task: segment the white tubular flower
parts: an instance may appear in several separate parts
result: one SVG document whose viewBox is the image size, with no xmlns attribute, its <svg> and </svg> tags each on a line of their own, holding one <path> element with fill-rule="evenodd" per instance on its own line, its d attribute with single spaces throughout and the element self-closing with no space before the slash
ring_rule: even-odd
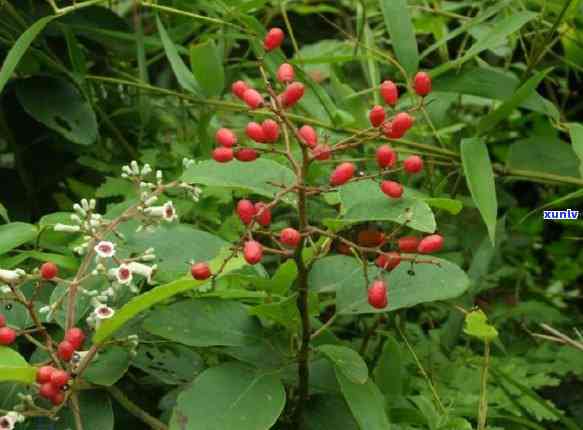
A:
<svg viewBox="0 0 583 430">
<path fill-rule="evenodd" d="M 144 213 L 149 216 L 158 217 L 163 219 L 168 222 L 174 221 L 178 219 L 178 216 L 172 201 L 168 201 L 162 206 L 152 206 L 144 209 Z"/>
<path fill-rule="evenodd" d="M 1 417 L 0 418 L 0 430 L 13 430 L 15 426 L 16 422 L 15 418 L 8 414 Z"/>
<path fill-rule="evenodd" d="M 0 281 L 7 284 L 11 284 L 20 280 L 26 274 L 22 269 L 8 270 L 0 269 Z"/>
<path fill-rule="evenodd" d="M 115 269 L 115 276 L 118 283 L 123 285 L 131 283 L 132 279 L 133 279 L 132 272 L 129 266 L 125 264 L 121 264 L 118 268 Z"/>
<path fill-rule="evenodd" d="M 70 225 L 59 223 L 57 223 L 54 227 L 54 231 L 59 232 L 72 233 L 76 233 L 80 231 L 80 226 L 74 225 Z"/>
<path fill-rule="evenodd" d="M 100 241 L 95 247 L 94 249 L 98 256 L 102 258 L 110 258 L 114 256 L 115 254 L 115 244 L 109 241 Z"/>
<path fill-rule="evenodd" d="M 136 262 L 130 262 L 128 265 L 132 273 L 140 275 L 146 278 L 148 284 L 152 284 L 152 277 L 157 269 L 157 265 L 150 266 Z"/>
<path fill-rule="evenodd" d="M 111 308 L 106 305 L 99 305 L 101 306 L 96 307 L 93 313 L 95 317 L 98 321 L 108 319 L 113 317 L 115 313 L 115 311 Z"/>
<path fill-rule="evenodd" d="M 21 423 L 25 421 L 25 416 L 18 412 L 14 411 L 11 411 L 5 414 L 15 420 L 16 423 Z"/>
</svg>

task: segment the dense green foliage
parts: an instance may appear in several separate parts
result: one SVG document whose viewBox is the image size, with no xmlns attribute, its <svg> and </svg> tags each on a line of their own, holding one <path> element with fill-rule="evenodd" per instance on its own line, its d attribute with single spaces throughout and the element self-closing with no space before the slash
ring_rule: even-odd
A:
<svg viewBox="0 0 583 430">
<path fill-rule="evenodd" d="M 27 401 L 17 394 L 32 394 L 38 406 L 17 429 L 33 429 L 47 422 L 48 402 L 36 400 L 35 367 L 50 360 L 25 299 L 36 300 L 35 307 L 56 306 L 54 317 L 42 319 L 50 335 L 59 341 L 71 323 L 83 326 L 99 352 L 74 387 L 75 397 L 61 410 L 53 409 L 56 429 L 80 428 L 74 409 L 79 408 L 84 430 L 136 428 L 206 430 L 319 429 L 353 430 L 583 429 L 583 338 L 582 333 L 583 223 L 579 220 L 543 220 L 543 210 L 583 209 L 583 104 L 579 98 L 583 66 L 583 0 L 344 0 L 332 1 L 286 0 L 0 1 L 0 270 L 23 269 L 36 278 L 0 292 L 0 311 L 20 336 L 12 347 L 0 346 L 0 416 Z M 278 196 L 278 192 L 298 179 L 282 154 L 268 154 L 251 163 L 217 163 L 211 159 L 216 129 L 229 126 L 243 139 L 246 122 L 278 116 L 267 109 L 252 111 L 230 93 L 231 84 L 240 78 L 264 92 L 263 68 L 271 76 L 286 57 L 307 89 L 303 100 L 287 114 L 296 126 L 310 124 L 332 144 L 369 128 L 368 109 L 382 101 L 377 87 L 387 78 L 401 83 L 404 92 L 398 109 L 412 109 L 415 102 L 407 84 L 419 69 L 430 72 L 434 89 L 417 111 L 415 126 L 404 138 L 390 141 L 401 157 L 419 153 L 426 162 L 422 175 L 395 174 L 406 188 L 404 199 L 391 205 L 373 181 L 354 181 L 308 201 L 307 220 L 322 229 L 320 238 L 307 241 L 297 256 L 266 254 L 260 265 L 250 266 L 240 257 L 228 257 L 246 230 L 234 211 L 240 198 L 278 202 L 273 209 L 273 231 L 298 224 L 297 195 Z M 114 299 L 115 316 L 90 329 L 85 322 L 93 306 L 89 295 L 79 295 L 73 312 L 60 306 L 72 287 L 66 282 L 40 284 L 34 271 L 42 262 L 55 261 L 64 280 L 90 271 L 75 250 L 85 239 L 53 230 L 57 223 L 69 223 L 75 202 L 94 198 L 104 218 L 125 221 L 114 236 L 109 229 L 101 239 L 118 240 L 121 258 L 133 258 L 154 247 L 158 266 L 152 282 L 139 278 L 139 293 L 124 292 Z M 344 253 L 339 238 L 358 243 L 364 230 L 427 235 L 437 230 L 446 238 L 444 249 L 428 264 L 403 263 L 389 274 L 374 266 L 372 255 L 354 249 Z M 185 187 L 162 187 L 162 202 L 172 199 L 180 221 L 136 232 L 140 194 L 121 172 L 132 160 L 164 172 L 165 181 Z M 363 171 L 372 172 L 378 139 L 308 168 L 306 184 L 326 187 L 331 170 L 343 159 L 354 160 Z M 309 396 L 299 421 L 295 415 L 301 402 L 301 348 L 306 316 L 311 323 Z M 389 308 L 375 311 L 366 301 L 366 284 L 379 276 L 389 283 Z M 261 42 L 268 27 L 281 27 L 287 35 L 282 48 L 265 55 Z M 189 261 L 207 261 L 220 276 L 211 283 L 190 279 Z M 105 275 L 84 282 L 87 291 L 103 291 L 110 285 Z M 308 266 L 306 306 L 301 307 L 303 262 Z M 301 160 L 299 144 L 292 155 Z"/>
</svg>

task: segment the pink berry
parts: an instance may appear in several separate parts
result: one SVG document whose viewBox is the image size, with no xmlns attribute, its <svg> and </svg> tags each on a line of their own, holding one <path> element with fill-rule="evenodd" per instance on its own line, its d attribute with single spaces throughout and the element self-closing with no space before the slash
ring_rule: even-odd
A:
<svg viewBox="0 0 583 430">
<path fill-rule="evenodd" d="M 266 204 L 261 202 L 259 202 L 254 204 L 255 210 L 255 217 L 257 222 L 264 227 L 267 226 L 271 223 L 272 216 L 270 208 L 268 208 Z"/>
<path fill-rule="evenodd" d="M 380 168 L 384 168 L 393 167 L 397 160 L 397 155 L 395 151 L 388 145 L 382 145 L 377 148 L 376 155 L 377 164 Z"/>
<path fill-rule="evenodd" d="M 414 78 L 414 87 L 417 94 L 423 97 L 430 93 L 432 89 L 432 82 L 430 76 L 425 72 L 418 72 Z"/>
<path fill-rule="evenodd" d="M 68 341 L 73 346 L 76 351 L 81 348 L 84 342 L 86 337 L 84 332 L 80 328 L 74 327 L 66 331 L 65 337 L 65 341 Z"/>
<path fill-rule="evenodd" d="M 391 106 L 393 106 L 397 103 L 399 94 L 398 89 L 395 83 L 389 80 L 387 80 L 382 83 L 380 87 L 380 91 L 381 95 L 385 102 Z"/>
<path fill-rule="evenodd" d="M 211 275 L 211 271 L 210 268 L 208 264 L 204 262 L 200 262 L 193 264 L 191 267 L 191 274 L 194 279 L 199 280 L 204 280 L 208 279 Z"/>
<path fill-rule="evenodd" d="M 266 141 L 264 130 L 262 126 L 259 123 L 255 122 L 249 122 L 246 127 L 246 134 L 248 137 L 256 142 L 262 143 Z"/>
<path fill-rule="evenodd" d="M 6 346 L 10 345 L 15 342 L 16 336 L 16 331 L 9 327 L 1 327 L 0 330 L 0 345 L 2 345 Z"/>
<path fill-rule="evenodd" d="M 402 252 L 406 252 L 411 253 L 416 252 L 419 243 L 419 239 L 417 237 L 411 236 L 404 236 L 406 237 L 401 237 L 398 241 L 398 246 L 400 251 Z"/>
<path fill-rule="evenodd" d="M 42 384 L 43 384 L 47 383 L 51 381 L 51 377 L 53 373 L 56 369 L 52 366 L 42 366 L 37 370 L 36 379 L 37 383 Z"/>
<path fill-rule="evenodd" d="M 395 268 L 399 265 L 401 261 L 401 257 L 399 253 L 395 252 L 387 252 L 389 253 L 379 255 L 374 263 L 379 267 L 386 270 L 391 270 Z"/>
<path fill-rule="evenodd" d="M 280 240 L 283 244 L 294 248 L 298 246 L 301 240 L 301 235 L 296 229 L 292 228 L 284 228 L 280 233 Z"/>
<path fill-rule="evenodd" d="M 280 96 L 280 101 L 284 107 L 290 107 L 294 105 L 303 97 L 305 89 L 303 84 L 299 82 L 294 82 L 290 84 Z"/>
<path fill-rule="evenodd" d="M 65 397 L 64 393 L 61 392 L 57 392 L 54 396 L 49 399 L 54 406 L 58 406 L 62 404 L 64 402 L 65 398 Z"/>
<path fill-rule="evenodd" d="M 315 159 L 320 161 L 327 160 L 331 158 L 331 149 L 329 145 L 325 144 L 318 144 L 312 149 L 312 153 Z"/>
<path fill-rule="evenodd" d="M 58 369 L 52 373 L 51 377 L 51 381 L 50 383 L 57 388 L 60 388 L 67 384 L 68 384 L 70 377 L 69 375 L 66 371 Z"/>
<path fill-rule="evenodd" d="M 267 119 L 263 121 L 261 126 L 263 131 L 264 139 L 265 142 L 272 143 L 276 142 L 279 138 L 280 131 L 279 124 L 275 121 L 271 119 Z"/>
<path fill-rule="evenodd" d="M 233 95 L 242 100 L 244 99 L 244 94 L 247 89 L 249 89 L 248 85 L 243 81 L 239 80 L 233 83 L 231 88 Z"/>
<path fill-rule="evenodd" d="M 40 386 L 39 391 L 39 395 L 49 400 L 56 396 L 60 391 L 59 392 L 59 387 L 56 386 L 51 383 L 44 383 Z"/>
<path fill-rule="evenodd" d="M 441 235 L 437 234 L 433 234 L 425 237 L 419 242 L 417 249 L 418 253 L 427 254 L 440 251 L 443 246 L 444 239 Z"/>
<path fill-rule="evenodd" d="M 216 132 L 215 139 L 217 144 L 221 146 L 228 147 L 233 147 L 237 142 L 237 137 L 233 131 L 227 128 L 221 128 Z"/>
<path fill-rule="evenodd" d="M 397 182 L 391 181 L 385 180 L 387 181 L 382 181 L 380 187 L 382 192 L 388 196 L 392 198 L 396 199 L 401 197 L 403 193 L 403 186 Z"/>
<path fill-rule="evenodd" d="M 318 142 L 318 136 L 314 128 L 308 125 L 303 125 L 298 131 L 298 133 L 304 143 L 311 148 L 315 147 Z"/>
<path fill-rule="evenodd" d="M 212 156 L 214 160 L 221 163 L 225 163 L 230 161 L 233 159 L 234 153 L 233 155 L 233 150 L 231 148 L 223 147 L 218 147 L 213 150 L 213 152 Z"/>
<path fill-rule="evenodd" d="M 4 327 L 6 324 L 6 317 L 2 314 L 0 314 L 0 328 Z"/>
<path fill-rule="evenodd" d="M 250 109 L 256 109 L 262 106 L 264 101 L 263 98 L 259 92 L 254 89 L 248 89 L 244 92 L 243 96 L 243 100 L 247 105 Z"/>
<path fill-rule="evenodd" d="M 237 213 L 242 222 L 246 225 L 249 225 L 252 221 L 256 213 L 255 205 L 249 200 L 243 199 L 238 202 L 236 210 Z"/>
<path fill-rule="evenodd" d="M 412 116 L 405 112 L 401 112 L 396 115 L 392 122 L 391 126 L 391 130 L 392 138 L 398 139 L 404 136 L 408 130 L 412 127 L 414 120 Z"/>
<path fill-rule="evenodd" d="M 58 268 L 54 263 L 50 262 L 45 262 L 47 263 L 42 264 L 40 271 L 41 275 L 42 278 L 46 280 L 51 280 L 55 278 L 57 276 L 58 272 Z"/>
<path fill-rule="evenodd" d="M 405 159 L 403 163 L 404 170 L 408 173 L 413 174 L 420 172 L 423 168 L 423 162 L 422 158 L 416 155 L 412 155 Z"/>
<path fill-rule="evenodd" d="M 383 107 L 379 105 L 375 105 L 370 111 L 369 114 L 369 118 L 370 122 L 373 127 L 378 127 L 384 122 L 385 118 L 385 112 Z"/>
<path fill-rule="evenodd" d="M 368 301 L 371 306 L 377 309 L 382 309 L 386 307 L 388 303 L 387 296 L 387 288 L 385 282 L 381 280 L 376 280 L 371 285 L 368 290 Z"/>
<path fill-rule="evenodd" d="M 260 262 L 263 256 L 263 249 L 262 245 L 258 242 L 253 240 L 249 240 L 244 245 L 244 257 L 247 262 L 252 265 L 256 264 Z"/>
<path fill-rule="evenodd" d="M 332 173 L 330 177 L 330 184 L 333 186 L 337 186 L 342 185 L 349 181 L 354 175 L 356 168 L 354 164 L 349 162 L 344 162 L 339 165 Z"/>
<path fill-rule="evenodd" d="M 75 351 L 75 347 L 74 346 L 71 342 L 65 340 L 61 342 L 60 342 L 58 346 L 57 353 L 60 359 L 66 362 L 70 361 Z"/>
<path fill-rule="evenodd" d="M 235 151 L 234 155 L 236 159 L 242 162 L 248 162 L 256 160 L 259 156 L 258 152 L 255 149 L 251 148 L 242 148 Z"/>
<path fill-rule="evenodd" d="M 266 35 L 264 39 L 264 47 L 267 52 L 271 51 L 280 47 L 283 41 L 285 36 L 283 30 L 279 28 L 275 27 L 270 29 Z"/>
<path fill-rule="evenodd" d="M 282 63 L 278 69 L 277 74 L 277 79 L 279 82 L 286 83 L 293 81 L 295 73 L 292 65 L 287 63 Z"/>
</svg>

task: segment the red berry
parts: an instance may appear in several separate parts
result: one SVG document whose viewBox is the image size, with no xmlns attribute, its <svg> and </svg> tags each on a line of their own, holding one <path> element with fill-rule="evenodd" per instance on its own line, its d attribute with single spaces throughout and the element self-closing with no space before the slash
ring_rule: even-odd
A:
<svg viewBox="0 0 583 430">
<path fill-rule="evenodd" d="M 403 193 L 403 186 L 397 182 L 385 180 L 381 182 L 380 188 L 383 193 L 392 198 L 396 199 L 401 197 Z"/>
<path fill-rule="evenodd" d="M 256 160 L 259 156 L 258 152 L 255 149 L 251 148 L 242 148 L 235 151 L 234 155 L 236 159 L 242 162 L 247 162 Z"/>
<path fill-rule="evenodd" d="M 378 127 L 384 122 L 385 118 L 385 112 L 383 107 L 379 105 L 375 105 L 370 111 L 369 114 L 369 118 L 370 122 L 373 127 Z"/>
<path fill-rule="evenodd" d="M 416 155 L 413 155 L 404 160 L 403 165 L 406 172 L 412 174 L 420 172 L 423 168 L 423 162 L 422 158 Z"/>
<path fill-rule="evenodd" d="M 385 168 L 394 166 L 397 160 L 397 155 L 395 151 L 388 145 L 382 145 L 377 148 L 376 155 L 377 164 L 378 164 L 380 168 Z"/>
<path fill-rule="evenodd" d="M 318 140 L 318 136 L 314 128 L 308 125 L 303 125 L 298 131 L 298 133 L 305 144 L 313 149 L 317 144 Z"/>
<path fill-rule="evenodd" d="M 260 225 L 264 226 L 268 226 L 271 222 L 272 216 L 270 208 L 268 208 L 266 204 L 261 202 L 259 202 L 254 205 L 255 209 L 255 214 L 256 220 Z"/>
<path fill-rule="evenodd" d="M 221 128 L 216 132 L 215 139 L 218 145 L 226 147 L 233 147 L 237 142 L 237 137 L 233 131 L 227 128 Z"/>
<path fill-rule="evenodd" d="M 15 342 L 16 336 L 16 331 L 9 327 L 1 327 L 0 330 L 0 345 L 2 345 L 6 346 L 10 345 Z"/>
<path fill-rule="evenodd" d="M 280 82 L 285 83 L 293 81 L 295 75 L 293 66 L 287 63 L 282 63 L 278 69 L 277 74 L 277 80 Z"/>
<path fill-rule="evenodd" d="M 364 229 L 359 232 L 357 238 L 357 242 L 360 246 L 367 247 L 378 247 L 384 242 L 385 238 L 385 234 L 380 231 L 372 229 Z"/>
<path fill-rule="evenodd" d="M 238 215 L 241 220 L 245 225 L 249 225 L 252 221 L 256 213 L 255 207 L 251 201 L 244 199 L 238 202 L 236 210 Z"/>
<path fill-rule="evenodd" d="M 392 122 L 391 127 L 391 138 L 399 139 L 405 135 L 408 130 L 412 127 L 414 120 L 412 116 L 405 112 L 401 112 L 396 115 Z"/>
<path fill-rule="evenodd" d="M 333 186 L 337 186 L 342 185 L 349 181 L 354 175 L 356 168 L 354 164 L 349 162 L 345 162 L 336 167 L 336 168 L 332 173 L 330 177 L 330 184 Z"/>
<path fill-rule="evenodd" d="M 54 367 L 50 366 L 42 366 L 37 370 L 36 379 L 37 383 L 42 384 L 44 384 L 50 382 L 51 380 L 52 373 L 56 370 Z"/>
<path fill-rule="evenodd" d="M 330 159 L 331 155 L 331 149 L 329 145 L 325 144 L 317 144 L 312 150 L 313 155 L 316 160 L 320 160 L 321 161 Z"/>
<path fill-rule="evenodd" d="M 58 394 L 60 393 L 59 388 L 51 383 L 44 383 L 40 386 L 39 391 L 39 395 L 45 398 L 50 400 Z"/>
<path fill-rule="evenodd" d="M 267 52 L 271 51 L 280 47 L 283 41 L 285 36 L 283 30 L 279 28 L 275 27 L 270 29 L 266 35 L 264 39 L 264 47 Z"/>
<path fill-rule="evenodd" d="M 42 264 L 40 271 L 41 275 L 42 278 L 46 280 L 51 280 L 55 278 L 57 276 L 58 272 L 58 268 L 54 263 L 50 262 L 45 262 L 47 263 Z"/>
<path fill-rule="evenodd" d="M 368 290 L 368 301 L 371 306 L 377 309 L 382 309 L 386 307 L 388 302 L 387 297 L 387 288 L 385 282 L 381 280 L 376 280 L 371 285 Z"/>
<path fill-rule="evenodd" d="M 59 343 L 57 353 L 60 359 L 66 362 L 70 361 L 73 356 L 75 349 L 74 345 L 70 342 L 66 340 L 63 341 Z"/>
<path fill-rule="evenodd" d="M 254 89 L 248 89 L 244 92 L 243 97 L 243 99 L 250 109 L 255 109 L 260 107 L 263 103 L 263 98 L 259 92 Z"/>
<path fill-rule="evenodd" d="M 419 72 L 415 75 L 414 82 L 414 87 L 417 94 L 421 96 L 425 96 L 431 92 L 432 88 L 432 82 L 430 77 L 427 73 L 423 72 Z"/>
<path fill-rule="evenodd" d="M 73 346 L 76 351 L 81 348 L 84 342 L 86 337 L 84 332 L 80 328 L 74 327 L 66 331 L 65 337 L 65 341 L 68 341 Z"/>
<path fill-rule="evenodd" d="M 263 128 L 259 123 L 255 122 L 249 122 L 246 127 L 246 134 L 248 137 L 256 142 L 262 143 L 266 141 L 265 134 Z"/>
<path fill-rule="evenodd" d="M 284 107 L 290 107 L 294 105 L 303 97 L 305 89 L 303 84 L 298 82 L 292 82 L 280 96 L 280 101 Z"/>
<path fill-rule="evenodd" d="M 6 317 L 2 314 L 0 314 L 0 328 L 4 327 L 6 324 Z"/>
<path fill-rule="evenodd" d="M 399 94 L 398 89 L 395 83 L 389 80 L 382 82 L 380 88 L 380 92 L 382 97 L 387 104 L 393 106 L 397 103 Z"/>
<path fill-rule="evenodd" d="M 263 131 L 264 139 L 265 142 L 273 143 L 277 141 L 279 138 L 280 131 L 279 124 L 275 121 L 271 119 L 267 119 L 263 121 L 261 126 Z"/>
<path fill-rule="evenodd" d="M 199 280 L 204 280 L 208 279 L 211 275 L 211 271 L 210 268 L 208 264 L 204 262 L 200 262 L 193 264 L 191 267 L 191 273 L 194 279 Z"/>
<path fill-rule="evenodd" d="M 215 161 L 222 163 L 228 162 L 232 160 L 233 158 L 233 151 L 231 148 L 223 147 L 218 147 L 213 150 L 213 152 L 212 156 Z"/>
<path fill-rule="evenodd" d="M 59 406 L 60 405 L 64 402 L 65 398 L 65 397 L 64 393 L 60 392 L 57 392 L 54 396 L 50 398 L 51 403 L 55 406 Z"/>
<path fill-rule="evenodd" d="M 65 385 L 68 384 L 70 378 L 69 374 L 65 371 L 63 370 L 57 369 L 52 373 L 51 377 L 51 381 L 50 383 L 57 388 L 60 388 Z"/>
<path fill-rule="evenodd" d="M 253 240 L 249 240 L 244 245 L 244 257 L 247 262 L 252 265 L 256 264 L 260 262 L 263 256 L 263 249 L 262 245 L 258 242 Z"/>
<path fill-rule="evenodd" d="M 240 80 L 239 80 L 233 83 L 231 88 L 233 95 L 242 100 L 243 100 L 243 97 L 246 90 L 250 88 L 248 86 L 244 81 Z"/>
<path fill-rule="evenodd" d="M 400 238 L 398 241 L 398 246 L 401 252 L 406 252 L 411 253 L 416 252 L 418 244 L 419 244 L 419 240 L 417 237 L 411 236 L 407 236 Z"/>
<path fill-rule="evenodd" d="M 417 249 L 419 253 L 427 254 L 440 251 L 442 249 L 444 240 L 442 236 L 438 234 L 435 234 L 424 237 L 419 243 Z"/>
<path fill-rule="evenodd" d="M 395 252 L 391 252 L 379 255 L 374 263 L 379 267 L 386 270 L 391 270 L 395 268 L 399 265 L 401 261 L 401 257 L 399 253 Z"/>
<path fill-rule="evenodd" d="M 297 247 L 301 240 L 301 235 L 296 229 L 292 228 L 284 228 L 280 233 L 280 240 L 283 244 L 294 248 Z"/>
</svg>

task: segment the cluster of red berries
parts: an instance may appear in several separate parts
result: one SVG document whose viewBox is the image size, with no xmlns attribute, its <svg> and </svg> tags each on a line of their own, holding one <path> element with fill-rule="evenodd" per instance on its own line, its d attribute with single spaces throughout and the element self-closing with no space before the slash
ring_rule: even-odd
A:
<svg viewBox="0 0 583 430">
<path fill-rule="evenodd" d="M 36 380 L 39 385 L 40 383 L 39 392 L 40 396 L 50 401 L 55 406 L 62 404 L 65 398 L 65 391 L 67 391 L 70 378 L 69 372 L 50 366 L 44 366 L 37 369 Z"/>
<path fill-rule="evenodd" d="M 85 340 L 85 335 L 83 331 L 79 328 L 74 327 L 66 331 L 64 339 L 59 344 L 57 349 L 57 353 L 60 359 L 66 362 L 71 361 L 76 351 L 81 348 Z"/>
</svg>

